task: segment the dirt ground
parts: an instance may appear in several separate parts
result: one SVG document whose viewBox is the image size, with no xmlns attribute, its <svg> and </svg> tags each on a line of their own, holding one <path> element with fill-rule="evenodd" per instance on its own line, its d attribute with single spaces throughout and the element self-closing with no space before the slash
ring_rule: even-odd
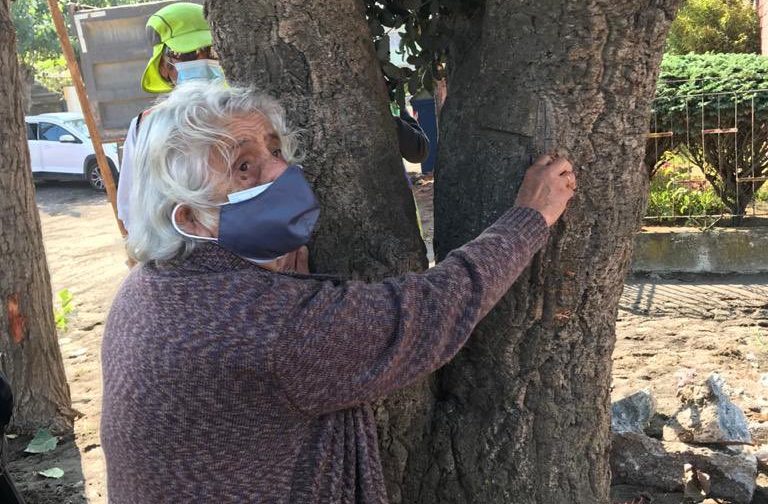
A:
<svg viewBox="0 0 768 504">
<path fill-rule="evenodd" d="M 764 442 L 768 440 L 768 416 L 768 276 L 728 277 L 687 276 L 670 278 L 648 277 L 629 279 L 621 301 L 614 358 L 613 398 L 617 399 L 644 388 L 650 388 L 658 400 L 659 411 L 671 413 L 675 407 L 675 384 L 680 370 L 691 370 L 704 378 L 711 371 L 721 372 L 730 387 L 735 402 L 744 409 Z M 55 451 L 40 456 L 22 453 L 30 438 L 10 439 L 11 473 L 29 504 L 45 503 L 72 504 L 106 502 L 103 454 L 100 446 L 98 430 L 101 403 L 100 346 L 104 321 L 113 296 L 127 271 L 119 235 L 105 197 L 80 184 L 50 184 L 37 187 L 37 198 L 54 292 L 67 288 L 73 295 L 75 308 L 67 331 L 59 336 L 74 406 L 82 414 L 76 421 L 74 435 L 61 440 Z M 431 206 L 432 187 L 429 181 L 417 181 L 413 190 L 420 208 L 425 235 L 431 242 L 432 232 Z M 616 488 L 615 501 L 626 502 L 640 495 L 642 489 Z M 36 472 L 58 466 L 66 473 L 61 480 L 44 479 Z M 680 496 L 652 495 L 654 503 L 680 503 Z M 754 502 L 768 502 L 760 493 Z"/>
</svg>

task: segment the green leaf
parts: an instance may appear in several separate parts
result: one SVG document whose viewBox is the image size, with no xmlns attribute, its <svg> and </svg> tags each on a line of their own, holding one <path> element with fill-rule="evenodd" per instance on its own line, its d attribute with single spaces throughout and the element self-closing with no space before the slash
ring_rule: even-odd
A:
<svg viewBox="0 0 768 504">
<path fill-rule="evenodd" d="M 73 297 L 69 289 L 64 288 L 66 289 L 59 290 L 57 294 L 59 298 L 62 305 L 63 306 L 67 306 L 72 301 Z"/>
<path fill-rule="evenodd" d="M 381 13 L 381 25 L 392 28 L 396 27 L 398 24 L 398 18 L 389 11 L 385 10 Z"/>
<path fill-rule="evenodd" d="M 390 38 L 388 35 L 384 35 L 383 37 L 376 42 L 376 48 L 377 58 L 383 63 L 389 62 L 390 58 Z"/>
<path fill-rule="evenodd" d="M 57 296 L 59 300 L 58 306 L 54 308 L 54 313 L 56 328 L 62 332 L 67 330 L 69 322 L 69 316 L 74 310 L 73 301 L 73 297 L 71 293 L 68 289 L 63 289 L 57 292 Z"/>
<path fill-rule="evenodd" d="M 385 32 L 384 28 L 380 22 L 374 19 L 369 21 L 369 26 L 371 33 L 374 37 L 378 37 L 383 36 Z"/>
<path fill-rule="evenodd" d="M 418 8 L 421 4 L 421 0 L 394 0 L 392 3 L 400 9 L 405 10 L 412 10 Z"/>
<path fill-rule="evenodd" d="M 385 63 L 382 67 L 382 69 L 387 78 L 391 80 L 398 81 L 402 80 L 402 73 L 403 73 L 401 68 L 391 63 Z"/>
<path fill-rule="evenodd" d="M 54 467 L 43 471 L 39 471 L 38 474 L 46 478 L 59 479 L 64 475 L 64 471 L 58 467 Z"/>
<path fill-rule="evenodd" d="M 419 91 L 421 87 L 421 77 L 418 72 L 414 72 L 408 81 L 408 90 L 411 95 L 415 95 Z"/>
<path fill-rule="evenodd" d="M 53 451 L 56 447 L 58 443 L 58 438 L 54 436 L 46 429 L 38 429 L 36 434 L 24 451 L 27 453 L 47 453 Z"/>
<path fill-rule="evenodd" d="M 405 96 L 404 83 L 400 82 L 397 87 L 396 92 L 395 100 L 397 104 L 401 110 L 405 109 Z"/>
</svg>

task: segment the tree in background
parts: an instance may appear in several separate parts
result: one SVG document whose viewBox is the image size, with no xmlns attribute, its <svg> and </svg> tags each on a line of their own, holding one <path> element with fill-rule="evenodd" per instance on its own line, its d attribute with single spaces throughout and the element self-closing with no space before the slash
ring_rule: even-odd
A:
<svg viewBox="0 0 768 504">
<path fill-rule="evenodd" d="M 686 0 L 682 5 L 675 20 L 672 25 L 667 43 L 667 52 L 674 54 L 703 53 L 709 52 L 722 53 L 760 53 L 759 20 L 753 3 L 748 0 Z"/>
<path fill-rule="evenodd" d="M 41 69 L 46 68 L 58 68 L 66 70 L 66 66 L 45 0 L 17 0 L 11 3 L 11 18 L 17 34 L 17 48 L 21 75 L 23 84 L 21 89 L 23 106 L 27 112 L 31 105 L 31 90 L 35 79 L 49 81 L 45 84 L 50 87 L 55 84 L 45 78 L 52 73 Z M 36 71 L 36 66 L 42 68 Z"/>
<path fill-rule="evenodd" d="M 0 368 L 10 380 L 14 396 L 14 411 L 12 426 L 21 431 L 33 431 L 44 426 L 60 432 L 71 430 L 73 418 L 70 396 L 54 323 L 50 282 L 41 233 L 41 227 L 34 195 L 20 91 L 21 87 L 13 25 L 11 21 L 9 0 L 0 0 L 0 90 L 0 163 L 0 276 Z"/>
<path fill-rule="evenodd" d="M 400 82 L 399 96 L 431 83 L 445 60 L 450 91 L 441 116 L 441 145 L 435 177 L 436 245 L 438 259 L 477 235 L 510 206 L 532 156 L 556 148 L 573 160 L 580 177 L 579 191 L 563 221 L 553 230 L 550 244 L 491 314 L 480 324 L 465 350 L 428 381 L 378 407 L 379 439 L 390 500 L 394 503 L 452 503 L 589 504 L 609 502 L 610 371 L 618 304 L 647 195 L 647 176 L 642 166 L 650 109 L 667 32 L 678 0 L 514 0 L 503 2 L 480 0 L 393 0 L 381 1 L 337 0 L 331 9 L 323 0 L 209 0 L 206 4 L 218 51 L 229 79 L 275 94 L 287 107 L 290 118 L 306 131 L 307 168 L 324 211 L 311 252 L 314 271 L 377 279 L 425 266 L 410 199 L 398 158 L 395 135 L 377 57 L 384 60 L 388 31 L 403 30 L 403 46 L 414 69 L 399 69 L 384 62 L 384 73 Z"/>
</svg>

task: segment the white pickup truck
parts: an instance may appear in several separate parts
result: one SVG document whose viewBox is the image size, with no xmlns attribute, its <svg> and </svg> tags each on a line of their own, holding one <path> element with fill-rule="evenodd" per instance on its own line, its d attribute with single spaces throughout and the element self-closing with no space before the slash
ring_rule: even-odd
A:
<svg viewBox="0 0 768 504">
<path fill-rule="evenodd" d="M 105 186 L 98 168 L 94 148 L 89 136 L 82 114 L 68 112 L 42 114 L 25 118 L 32 170 L 35 181 L 47 181 L 86 180 L 95 190 L 104 191 Z M 119 164 L 117 144 L 104 144 L 104 151 L 108 158 L 114 179 L 117 184 Z"/>
</svg>

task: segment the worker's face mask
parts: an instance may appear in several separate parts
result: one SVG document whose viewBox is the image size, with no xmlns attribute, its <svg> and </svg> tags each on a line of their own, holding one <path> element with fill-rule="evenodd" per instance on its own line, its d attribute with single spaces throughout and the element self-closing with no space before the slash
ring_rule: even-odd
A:
<svg viewBox="0 0 768 504">
<path fill-rule="evenodd" d="M 224 74 L 218 61 L 209 59 L 201 59 L 190 61 L 181 61 L 173 63 L 177 73 L 176 82 L 176 86 L 186 82 L 196 80 L 205 80 L 209 81 L 213 80 L 224 79 Z"/>
<path fill-rule="evenodd" d="M 219 242 L 220 246 L 244 258 L 257 263 L 269 263 L 307 244 L 319 216 L 319 205 L 311 188 L 303 175 L 301 166 L 289 166 L 282 175 L 270 183 L 228 195 L 229 203 L 221 204 L 218 238 L 201 237 L 188 234 L 179 228 L 174 217 L 181 204 L 175 205 L 171 218 L 172 224 L 181 235 L 192 238 Z"/>
</svg>

